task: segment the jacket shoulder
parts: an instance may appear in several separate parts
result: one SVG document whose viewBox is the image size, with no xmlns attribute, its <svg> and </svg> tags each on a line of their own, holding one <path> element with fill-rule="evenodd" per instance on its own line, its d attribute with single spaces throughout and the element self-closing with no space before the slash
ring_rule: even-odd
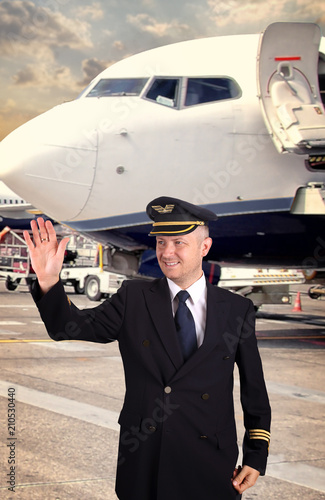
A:
<svg viewBox="0 0 325 500">
<path fill-rule="evenodd" d="M 229 290 L 207 283 L 208 289 L 212 293 L 221 301 L 228 301 L 242 306 L 243 307 L 248 307 L 249 305 L 253 305 L 251 300 L 243 296 Z"/>
<path fill-rule="evenodd" d="M 159 278 L 155 279 L 134 279 L 124 280 L 122 284 L 122 287 L 126 287 L 128 291 L 133 292 L 139 292 L 142 290 L 146 290 L 157 287 L 162 286 L 163 286 L 165 281 L 164 278 Z"/>
</svg>

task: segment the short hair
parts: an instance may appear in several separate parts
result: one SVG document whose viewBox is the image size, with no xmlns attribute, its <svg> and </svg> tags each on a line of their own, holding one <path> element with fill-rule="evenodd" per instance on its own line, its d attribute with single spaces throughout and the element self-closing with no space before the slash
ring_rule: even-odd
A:
<svg viewBox="0 0 325 500">
<path fill-rule="evenodd" d="M 209 237 L 209 226 L 207 225 L 201 225 L 203 226 L 198 226 L 195 230 L 195 232 L 199 238 L 203 241 L 205 239 Z"/>
</svg>

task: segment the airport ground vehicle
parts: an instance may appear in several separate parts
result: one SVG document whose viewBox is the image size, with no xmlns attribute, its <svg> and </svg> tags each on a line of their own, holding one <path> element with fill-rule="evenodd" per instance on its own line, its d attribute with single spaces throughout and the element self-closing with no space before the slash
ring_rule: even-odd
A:
<svg viewBox="0 0 325 500">
<path fill-rule="evenodd" d="M 292 300 L 292 295 L 290 292 L 290 285 L 301 284 L 305 282 L 304 274 L 298 270 L 289 269 L 267 268 L 262 269 L 243 267 L 222 267 L 220 278 L 218 285 L 223 288 L 226 288 L 249 298 L 253 301 L 256 309 L 264 304 L 290 304 Z"/>
<path fill-rule="evenodd" d="M 0 233 L 0 276 L 6 279 L 6 288 L 11 291 L 15 290 L 18 286 L 23 278 L 26 279 L 27 284 L 30 284 L 36 277 L 31 265 L 28 249 L 24 239 L 22 231 L 12 231 L 9 227 L 5 227 Z"/>
<path fill-rule="evenodd" d="M 64 284 L 73 286 L 76 293 L 79 294 L 85 293 L 90 300 L 96 301 L 106 296 L 110 296 L 118 290 L 126 276 L 125 274 L 119 273 L 110 268 L 109 263 L 110 258 L 109 248 L 103 249 L 103 246 L 86 237 L 77 233 L 71 234 L 67 250 L 76 256 L 72 262 L 64 262 L 60 277 Z"/>
</svg>

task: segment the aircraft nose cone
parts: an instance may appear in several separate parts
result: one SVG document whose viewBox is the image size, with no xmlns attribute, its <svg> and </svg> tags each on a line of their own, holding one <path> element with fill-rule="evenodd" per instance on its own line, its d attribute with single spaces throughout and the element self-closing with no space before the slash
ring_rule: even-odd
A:
<svg viewBox="0 0 325 500">
<path fill-rule="evenodd" d="M 66 113 L 66 105 L 62 105 L 30 121 L 7 136 L 0 144 L 0 178 L 16 193 L 47 215 L 58 220 L 70 220 L 78 215 L 87 201 L 93 182 L 96 167 L 97 149 L 97 130 L 92 125 L 88 118 L 86 126 L 85 116 L 80 117 L 72 112 Z M 58 208 L 58 200 L 62 209 Z"/>
</svg>

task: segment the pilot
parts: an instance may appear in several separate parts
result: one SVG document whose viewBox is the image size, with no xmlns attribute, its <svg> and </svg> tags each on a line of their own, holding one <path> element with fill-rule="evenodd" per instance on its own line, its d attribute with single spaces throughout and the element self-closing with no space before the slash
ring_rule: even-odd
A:
<svg viewBox="0 0 325 500">
<path fill-rule="evenodd" d="M 153 280 L 126 280 L 115 295 L 94 308 L 81 311 L 67 298 L 59 275 L 68 238 L 64 239 L 58 244 L 52 223 L 41 218 L 31 222 L 33 239 L 25 231 L 25 237 L 38 280 L 32 292 L 34 299 L 51 338 L 57 341 L 71 339 L 105 343 L 118 340 L 125 372 L 126 390 L 124 403 L 119 417 L 120 429 L 119 451 L 115 492 L 120 500 L 232 500 L 240 498 L 243 491 L 254 485 L 259 475 L 264 475 L 268 453 L 271 415 L 254 328 L 254 309 L 250 300 L 212 285 L 206 279 L 202 270 L 202 259 L 206 257 L 212 244 L 208 228 L 209 221 L 217 219 L 213 212 L 181 200 L 169 197 L 159 197 L 148 204 L 147 213 L 153 222 L 150 235 L 156 238 L 157 259 L 165 277 Z M 242 466 L 236 467 L 238 451 L 233 399 L 233 373 L 235 362 L 239 370 L 245 431 L 243 446 Z"/>
</svg>

